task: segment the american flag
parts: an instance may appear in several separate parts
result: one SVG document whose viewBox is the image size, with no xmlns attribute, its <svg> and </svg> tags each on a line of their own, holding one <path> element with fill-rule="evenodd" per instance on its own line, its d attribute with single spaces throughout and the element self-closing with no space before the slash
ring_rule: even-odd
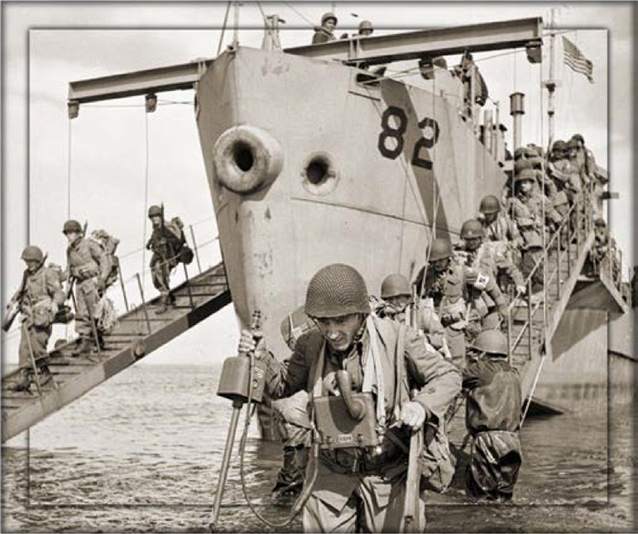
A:
<svg viewBox="0 0 638 534">
<path fill-rule="evenodd" d="M 563 41 L 564 63 L 575 72 L 586 75 L 589 81 L 593 84 L 593 63 L 585 57 L 575 44 L 563 36 Z"/>
</svg>

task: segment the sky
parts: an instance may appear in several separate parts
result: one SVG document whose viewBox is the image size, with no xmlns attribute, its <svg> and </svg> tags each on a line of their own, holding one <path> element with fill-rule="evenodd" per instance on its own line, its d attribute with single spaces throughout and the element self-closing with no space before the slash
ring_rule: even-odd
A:
<svg viewBox="0 0 638 534">
<path fill-rule="evenodd" d="M 2 29 L 3 81 L 2 196 L 2 304 L 6 303 L 19 284 L 24 266 L 18 257 L 26 244 L 39 244 L 54 263 L 64 264 L 66 243 L 60 229 L 67 217 L 89 222 L 89 229 L 104 228 L 121 239 L 120 251 L 129 299 L 138 302 L 133 275 L 149 263 L 149 255 L 139 250 L 149 233 L 146 206 L 164 201 L 167 216 L 179 215 L 187 224 L 193 224 L 198 243 L 206 243 L 200 254 L 205 267 L 220 261 L 216 229 L 194 117 L 191 91 L 160 94 L 158 111 L 146 115 L 142 98 L 82 105 L 79 118 L 69 121 L 65 104 L 70 81 L 192 61 L 197 58 L 214 57 L 219 46 L 226 3 L 24 3 L 3 2 Z M 632 177 L 632 8 L 631 4 L 438 3 L 336 2 L 333 8 L 339 18 L 337 33 L 354 30 L 362 18 L 372 20 L 377 34 L 539 16 L 548 24 L 553 6 L 556 26 L 594 63 L 594 84 L 557 63 L 557 138 L 566 139 L 580 131 L 601 165 L 610 169 L 610 190 L 621 193 L 610 210 L 610 227 L 632 265 Z M 526 92 L 527 113 L 524 119 L 523 143 L 547 141 L 546 121 L 538 87 L 547 78 L 547 46 L 543 67 L 528 64 L 524 54 L 474 54 L 494 100 L 501 101 L 501 119 L 507 121 L 508 95 L 514 91 Z M 231 305 L 148 357 L 144 362 L 210 364 L 234 353 L 239 332 Z M 265 14 L 279 13 L 285 20 L 280 38 L 284 47 L 308 44 L 312 36 L 312 27 L 334 3 L 261 3 Z M 261 9 L 254 3 L 245 2 L 239 13 L 238 36 L 241 45 L 259 47 L 263 37 Z M 17 362 L 18 331 L 3 335 L 4 362 Z M 233 37 L 233 11 L 222 45 L 227 45 Z M 56 326 L 53 339 L 70 334 L 63 326 Z M 153 294 L 148 273 L 143 275 L 146 294 Z M 112 297 L 121 308 L 119 295 Z"/>
</svg>

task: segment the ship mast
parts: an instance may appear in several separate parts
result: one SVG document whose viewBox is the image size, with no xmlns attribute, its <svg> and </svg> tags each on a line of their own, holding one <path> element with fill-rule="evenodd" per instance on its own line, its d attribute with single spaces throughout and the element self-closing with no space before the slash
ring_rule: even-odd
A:
<svg viewBox="0 0 638 534">
<path fill-rule="evenodd" d="M 555 116 L 555 98 L 555 90 L 557 86 L 557 82 L 554 78 L 554 73 L 555 63 L 554 59 L 555 41 L 555 35 L 554 22 L 555 8 L 552 8 L 551 11 L 549 61 L 549 79 L 544 84 L 548 91 L 548 148 L 552 146 L 554 140 L 555 130 L 555 124 L 554 120 Z"/>
</svg>

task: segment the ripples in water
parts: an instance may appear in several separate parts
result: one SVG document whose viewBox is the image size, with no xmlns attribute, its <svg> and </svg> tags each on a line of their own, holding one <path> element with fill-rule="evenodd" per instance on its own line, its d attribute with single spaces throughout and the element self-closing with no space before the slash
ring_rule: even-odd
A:
<svg viewBox="0 0 638 534">
<path fill-rule="evenodd" d="M 29 435 L 29 449 L 24 448 L 25 437 L 13 438 L 3 449 L 3 532 L 207 532 L 231 409 L 230 402 L 215 396 L 219 367 L 134 366 L 33 428 Z M 442 532 L 499 531 L 519 532 L 540 531 L 632 531 L 633 521 L 630 504 L 634 497 L 636 457 L 632 447 L 631 406 L 612 407 L 611 427 L 608 434 L 606 409 L 584 415 L 569 414 L 545 419 L 528 419 L 522 433 L 524 461 L 513 505 L 472 504 L 464 495 L 461 472 L 447 495 L 429 495 L 428 530 Z M 288 514 L 288 508 L 273 503 L 269 495 L 280 463 L 280 446 L 257 440 L 254 428 L 246 452 L 246 475 L 250 496 L 262 513 L 279 522 Z M 271 532 L 250 513 L 245 504 L 235 457 L 228 478 L 218 530 L 232 532 Z M 301 522 L 298 518 L 288 527 L 277 531 L 301 531 Z"/>
</svg>

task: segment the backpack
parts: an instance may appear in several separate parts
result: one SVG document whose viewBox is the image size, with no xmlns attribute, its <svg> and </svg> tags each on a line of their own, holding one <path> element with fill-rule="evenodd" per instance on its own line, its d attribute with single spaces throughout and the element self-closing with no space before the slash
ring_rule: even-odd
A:
<svg viewBox="0 0 638 534">
<path fill-rule="evenodd" d="M 115 254 L 120 241 L 109 233 L 102 229 L 96 229 L 91 234 L 91 239 L 101 247 L 106 254 L 109 265 L 109 273 L 105 281 L 105 287 L 108 288 L 116 282 L 119 272 L 119 259 Z"/>
<path fill-rule="evenodd" d="M 193 261 L 194 255 L 193 251 L 187 244 L 183 229 L 184 225 L 179 217 L 174 217 L 165 223 L 165 228 L 171 232 L 176 237 L 178 241 L 176 253 L 179 262 L 181 262 L 187 265 Z"/>
</svg>

